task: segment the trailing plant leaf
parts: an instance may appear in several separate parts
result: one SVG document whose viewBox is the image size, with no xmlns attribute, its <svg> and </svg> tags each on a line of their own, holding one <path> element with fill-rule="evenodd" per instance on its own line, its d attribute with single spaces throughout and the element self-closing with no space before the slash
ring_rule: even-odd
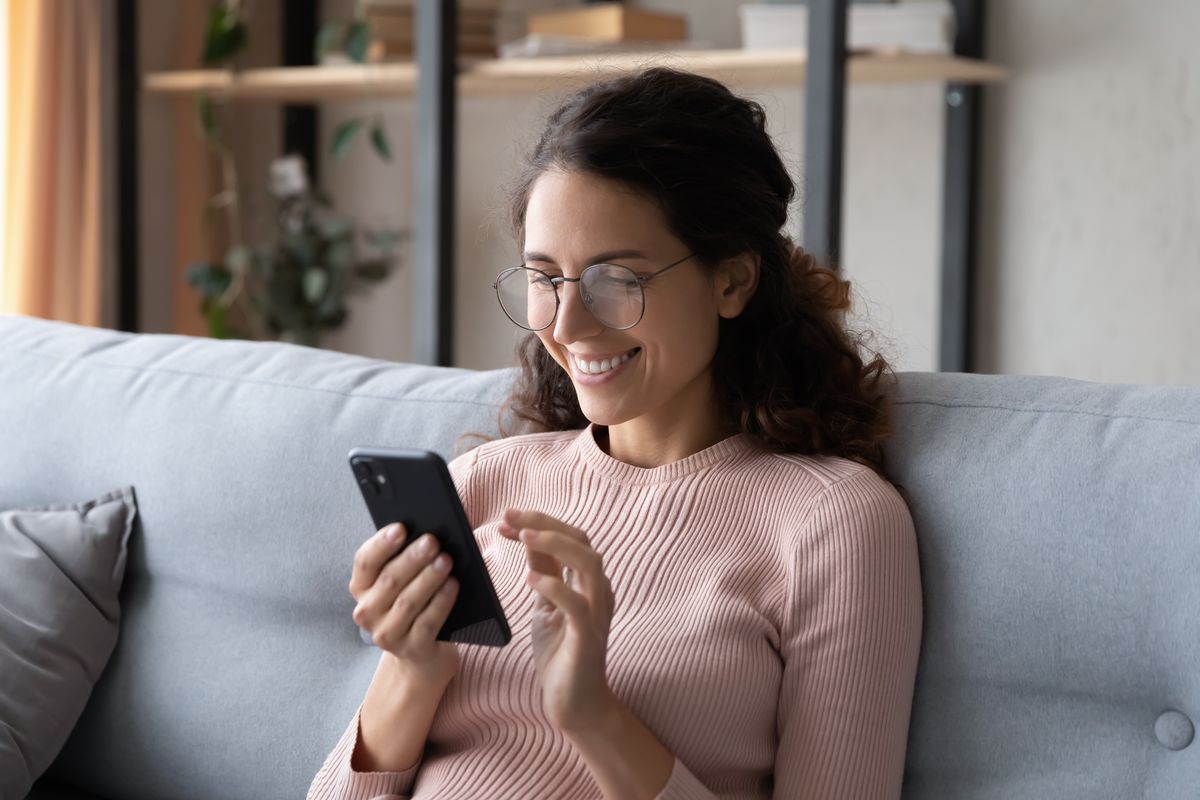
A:
<svg viewBox="0 0 1200 800">
<path fill-rule="evenodd" d="M 354 258 L 353 245 L 347 238 L 330 243 L 323 261 L 333 270 L 343 271 L 348 269 L 352 266 Z"/>
<path fill-rule="evenodd" d="M 344 52 L 356 63 L 365 63 L 367 54 L 371 40 L 371 31 L 367 23 L 362 20 L 355 20 L 348 28 L 343 48 Z"/>
<path fill-rule="evenodd" d="M 386 228 L 388 229 L 364 229 L 363 233 L 364 239 L 371 246 L 381 250 L 390 250 L 395 248 L 398 244 L 406 239 L 406 233 L 398 229 Z"/>
<path fill-rule="evenodd" d="M 303 283 L 303 289 L 305 298 L 309 304 L 318 304 L 324 297 L 329 281 L 329 276 L 325 269 L 318 267 L 310 267 L 304 272 Z"/>
<path fill-rule="evenodd" d="M 391 270 L 391 266 L 390 262 L 382 259 L 375 259 L 360 262 L 354 266 L 353 272 L 358 277 L 364 280 L 374 282 L 379 281 L 387 277 Z"/>
<path fill-rule="evenodd" d="M 380 122 L 376 122 L 372 127 L 370 133 L 370 138 L 375 150 L 383 160 L 391 162 L 392 158 L 392 150 L 385 130 Z"/>
<path fill-rule="evenodd" d="M 196 104 L 197 118 L 202 135 L 210 144 L 219 141 L 220 131 L 215 106 L 211 96 L 205 93 L 201 93 L 196 96 Z"/>
<path fill-rule="evenodd" d="M 216 66 L 237 54 L 246 44 L 246 27 L 236 10 L 221 3 L 217 3 L 211 8 L 205 34 L 202 60 L 205 66 Z"/>
<path fill-rule="evenodd" d="M 321 64 L 326 53 L 335 48 L 343 33 L 344 23 L 340 21 L 333 21 L 323 25 L 316 36 L 314 48 L 314 60 L 315 64 Z"/>
<path fill-rule="evenodd" d="M 186 271 L 188 284 L 199 290 L 203 298 L 207 298 L 220 296 L 229 286 L 232 281 L 232 273 L 222 265 L 200 262 L 189 266 Z"/>
<path fill-rule="evenodd" d="M 362 118 L 351 118 L 338 126 L 333 135 L 331 146 L 332 155 L 337 159 L 343 159 L 355 135 L 364 123 Z"/>
</svg>

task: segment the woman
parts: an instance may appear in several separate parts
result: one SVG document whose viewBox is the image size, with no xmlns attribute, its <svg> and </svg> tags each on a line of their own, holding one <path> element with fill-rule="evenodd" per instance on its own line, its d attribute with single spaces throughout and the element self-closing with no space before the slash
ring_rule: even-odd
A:
<svg viewBox="0 0 1200 800">
<path fill-rule="evenodd" d="M 763 109 L 708 78 L 657 67 L 585 87 L 551 115 L 513 194 L 513 221 L 524 264 L 501 273 L 495 287 L 506 315 L 531 332 L 519 349 L 523 371 L 509 408 L 539 431 L 488 442 L 453 460 L 451 470 L 515 636 L 507 648 L 462 647 L 433 639 L 457 595 L 446 555 L 413 547 L 383 568 L 408 533 L 381 531 L 358 550 L 352 572 L 353 617 L 385 652 L 359 712 L 315 779 L 309 797 L 520 798 L 898 798 L 922 626 L 922 599 L 914 526 L 904 498 L 884 475 L 881 443 L 888 434 L 888 394 L 877 385 L 892 370 L 878 354 L 866 367 L 843 323 L 850 285 L 816 264 L 781 232 L 794 186 L 766 131 Z"/>
</svg>

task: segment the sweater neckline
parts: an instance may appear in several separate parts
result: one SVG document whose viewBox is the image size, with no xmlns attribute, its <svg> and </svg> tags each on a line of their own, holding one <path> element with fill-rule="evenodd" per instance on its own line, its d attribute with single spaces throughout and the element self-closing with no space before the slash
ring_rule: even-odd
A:
<svg viewBox="0 0 1200 800">
<path fill-rule="evenodd" d="M 670 463 L 650 468 L 639 467 L 612 457 L 599 446 L 595 436 L 597 427 L 595 423 L 590 422 L 576 438 L 575 449 L 580 457 L 598 473 L 625 483 L 647 484 L 674 480 L 741 453 L 755 446 L 754 437 L 744 432 L 739 432 L 695 453 Z"/>
</svg>

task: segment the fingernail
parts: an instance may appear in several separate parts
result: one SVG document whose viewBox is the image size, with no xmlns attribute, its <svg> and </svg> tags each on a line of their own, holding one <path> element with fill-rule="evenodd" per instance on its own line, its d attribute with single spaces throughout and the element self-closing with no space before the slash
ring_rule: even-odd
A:
<svg viewBox="0 0 1200 800">
<path fill-rule="evenodd" d="M 395 543 L 401 540 L 401 527 L 399 523 L 394 523 L 385 530 L 385 535 L 388 540 Z"/>
</svg>

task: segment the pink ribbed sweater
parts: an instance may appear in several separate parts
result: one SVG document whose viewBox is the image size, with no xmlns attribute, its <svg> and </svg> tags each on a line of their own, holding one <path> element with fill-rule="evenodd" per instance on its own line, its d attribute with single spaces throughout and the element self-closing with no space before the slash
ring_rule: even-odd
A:
<svg viewBox="0 0 1200 800">
<path fill-rule="evenodd" d="M 349 768 L 358 733 L 358 712 L 312 782 L 308 798 L 458 800 L 600 798 L 599 788 L 567 739 L 544 716 L 530 643 L 531 593 L 523 545 L 500 536 L 497 528 L 506 507 L 543 511 L 587 532 L 603 561 L 616 598 L 606 666 L 613 691 L 676 757 L 669 781 L 658 798 L 835 798 L 839 800 L 899 797 L 922 626 L 922 597 L 915 532 L 909 510 L 894 487 L 869 469 L 843 458 L 768 454 L 742 433 L 674 463 L 646 470 L 614 459 L 599 448 L 591 425 L 583 430 L 526 435 L 489 442 L 453 460 L 451 471 L 514 635 L 504 649 L 461 645 L 462 666 L 440 702 L 420 764 L 405 772 L 357 773 Z"/>
</svg>

